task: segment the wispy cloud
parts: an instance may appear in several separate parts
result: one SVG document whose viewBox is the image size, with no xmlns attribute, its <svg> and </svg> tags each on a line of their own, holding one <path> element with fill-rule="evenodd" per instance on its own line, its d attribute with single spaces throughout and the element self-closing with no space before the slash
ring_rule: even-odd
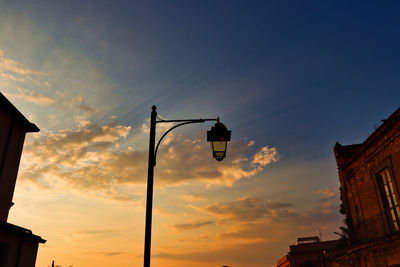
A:
<svg viewBox="0 0 400 267">
<path fill-rule="evenodd" d="M 54 104 L 58 102 L 58 100 L 54 98 L 49 97 L 49 96 L 37 93 L 33 91 L 31 91 L 17 87 L 18 92 L 14 93 L 7 93 L 9 92 L 4 93 L 8 98 L 21 100 L 25 102 L 32 103 L 41 106 L 46 106 Z"/>
<path fill-rule="evenodd" d="M 88 105 L 85 100 L 82 96 L 68 97 L 64 94 L 60 92 L 57 92 L 57 96 L 53 97 L 43 94 L 38 93 L 32 90 L 29 90 L 18 86 L 13 92 L 5 92 L 6 97 L 10 98 L 12 100 L 21 100 L 25 102 L 35 104 L 41 106 L 48 106 L 52 105 L 70 110 L 73 109 L 83 112 L 89 115 L 96 113 L 96 109 Z"/>
<path fill-rule="evenodd" d="M 284 218 L 291 217 L 296 215 L 293 210 L 290 209 L 293 205 L 289 203 L 277 203 L 254 197 L 245 197 L 236 201 L 227 203 L 219 204 L 220 203 L 211 204 L 201 208 L 200 209 L 208 213 L 213 214 L 217 216 L 223 220 L 232 220 L 241 222 L 246 221 L 267 220 Z"/>
<path fill-rule="evenodd" d="M 337 188 L 324 188 L 326 189 L 321 189 L 317 191 L 317 193 L 325 197 L 325 198 L 329 198 L 336 197 L 339 195 L 339 192 Z"/>
<path fill-rule="evenodd" d="M 5 80 L 21 82 L 29 82 L 40 83 L 39 81 L 40 77 L 47 76 L 51 75 L 49 73 L 45 72 L 36 71 L 25 66 L 24 66 L 16 61 L 11 59 L 7 57 L 4 50 L 0 49 L 0 78 Z"/>
<path fill-rule="evenodd" d="M 97 252 L 86 252 L 86 254 L 93 254 L 103 256 L 109 257 L 110 256 L 115 256 L 120 255 L 125 253 L 126 252 L 118 251 L 101 251 Z"/>
<path fill-rule="evenodd" d="M 3 90 L 8 89 L 4 93 L 7 97 L 13 100 L 19 100 L 41 106 L 48 106 L 52 105 L 68 109 L 75 109 L 90 115 L 96 113 L 96 109 L 86 103 L 85 99 L 81 96 L 68 96 L 60 92 L 58 92 L 52 96 L 44 93 L 43 87 L 52 87 L 52 85 L 46 78 L 52 74 L 46 72 L 36 71 L 14 60 L 7 57 L 4 50 L 0 49 L 0 80 L 9 82 L 5 88 L 0 88 Z"/>
<path fill-rule="evenodd" d="M 124 253 L 122 252 L 101 252 L 99 253 L 105 256 L 114 256 L 119 255 Z"/>
<path fill-rule="evenodd" d="M 207 220 L 203 221 L 199 220 L 199 221 L 185 223 L 172 225 L 177 230 L 181 230 L 179 231 L 186 230 L 191 230 L 199 228 L 205 226 L 210 225 L 215 223 L 215 222 L 211 220 Z"/>
<path fill-rule="evenodd" d="M 205 201 L 206 199 L 206 198 L 202 196 L 192 195 L 182 195 L 184 196 L 180 196 L 185 200 L 187 201 L 194 202 Z"/>
<path fill-rule="evenodd" d="M 75 108 L 91 115 L 92 114 L 96 113 L 96 109 L 88 105 L 85 100 L 82 96 L 72 97 L 68 97 L 64 94 L 60 92 L 57 92 L 58 97 L 59 97 L 57 101 L 60 105 L 66 108 Z"/>
<path fill-rule="evenodd" d="M 325 198 L 316 203 L 314 208 L 303 211 L 296 211 L 294 205 L 290 203 L 268 201 L 261 198 L 251 197 L 245 197 L 233 202 L 225 203 L 216 203 L 203 207 L 199 206 L 198 209 L 210 215 L 214 215 L 218 218 L 220 223 L 228 224 L 229 226 L 225 232 L 219 234 L 219 238 L 230 238 L 239 240 L 245 242 L 263 241 L 276 242 L 282 238 L 282 236 L 290 237 L 289 233 L 294 236 L 301 230 L 303 235 L 324 228 L 328 228 L 332 229 L 338 223 L 342 217 L 338 211 L 339 203 L 336 195 L 329 198 Z"/>
<path fill-rule="evenodd" d="M 0 72 L 10 72 L 15 74 L 24 75 L 33 75 L 46 76 L 50 75 L 49 73 L 36 71 L 24 66 L 21 64 L 11 59 L 6 57 L 4 50 L 0 49 Z"/>
<path fill-rule="evenodd" d="M 117 233 L 120 233 L 120 231 L 113 229 L 93 229 L 89 230 L 78 230 L 67 234 L 70 235 L 75 235 L 84 236 L 88 235 L 97 236 L 114 235 Z"/>
</svg>

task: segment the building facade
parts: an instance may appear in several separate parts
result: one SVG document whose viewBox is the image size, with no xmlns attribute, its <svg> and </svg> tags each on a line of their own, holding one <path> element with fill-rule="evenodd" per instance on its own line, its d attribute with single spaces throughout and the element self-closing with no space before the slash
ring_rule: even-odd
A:
<svg viewBox="0 0 400 267">
<path fill-rule="evenodd" d="M 400 183 L 400 109 L 398 109 L 375 130 L 363 143 L 350 145 L 342 145 L 337 143 L 334 148 L 341 188 L 341 196 L 346 217 L 348 246 L 347 252 L 340 260 L 352 266 L 374 267 L 387 266 L 400 266 L 400 199 L 399 195 Z"/>
<path fill-rule="evenodd" d="M 7 222 L 10 208 L 15 204 L 12 202 L 22 150 L 26 133 L 33 132 L 38 132 L 39 128 L 34 124 L 30 123 L 8 100 L 4 95 L 0 93 L 0 267 L 34 267 L 39 243 L 47 242 L 39 236 L 33 234 L 30 230 L 11 224 Z"/>
</svg>

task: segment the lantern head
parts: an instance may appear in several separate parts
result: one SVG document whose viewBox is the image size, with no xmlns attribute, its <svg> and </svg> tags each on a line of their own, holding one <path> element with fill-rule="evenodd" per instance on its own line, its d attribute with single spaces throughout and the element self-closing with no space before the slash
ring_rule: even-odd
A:
<svg viewBox="0 0 400 267">
<path fill-rule="evenodd" d="M 217 161 L 221 161 L 225 158 L 226 154 L 227 146 L 227 142 L 230 141 L 231 135 L 231 131 L 227 130 L 226 126 L 218 121 L 211 129 L 210 131 L 207 131 L 207 141 L 210 142 L 213 156 Z"/>
</svg>

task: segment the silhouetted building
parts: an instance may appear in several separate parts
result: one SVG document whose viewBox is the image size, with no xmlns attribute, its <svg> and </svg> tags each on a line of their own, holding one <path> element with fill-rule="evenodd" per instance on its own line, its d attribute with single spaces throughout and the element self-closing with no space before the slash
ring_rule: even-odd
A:
<svg viewBox="0 0 400 267">
<path fill-rule="evenodd" d="M 24 141 L 26 133 L 31 132 L 38 132 L 39 128 L 34 124 L 30 123 L 8 100 L 4 95 L 0 93 L 0 267 L 34 267 L 35 265 L 37 251 L 39 243 L 47 242 L 40 237 L 32 234 L 30 230 L 11 224 L 7 222 L 9 211 L 13 204 L 12 200 Z"/>
<path fill-rule="evenodd" d="M 400 176 L 400 109 L 398 109 L 375 130 L 363 143 L 343 146 L 337 143 L 334 148 L 341 187 L 341 195 L 345 211 L 348 231 L 348 241 L 349 247 L 346 255 L 340 258 L 354 266 L 400 266 L 400 200 L 399 196 Z"/>
<path fill-rule="evenodd" d="M 290 249 L 287 255 L 278 260 L 277 267 L 316 267 L 339 266 L 333 264 L 330 258 L 334 255 L 338 254 L 338 251 L 341 251 L 340 246 L 342 241 L 340 240 L 320 241 L 319 237 L 316 236 L 312 237 L 308 237 L 298 238 L 296 244 L 290 246 Z"/>
</svg>

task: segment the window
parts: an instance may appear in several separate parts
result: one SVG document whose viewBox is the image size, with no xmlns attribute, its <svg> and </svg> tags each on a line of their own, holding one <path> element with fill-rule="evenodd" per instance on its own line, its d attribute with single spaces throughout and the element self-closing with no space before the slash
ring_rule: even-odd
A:
<svg viewBox="0 0 400 267">
<path fill-rule="evenodd" d="M 359 224 L 362 219 L 361 216 L 360 212 L 361 206 L 357 185 L 357 181 L 355 177 L 353 177 L 353 178 L 349 180 L 350 188 L 349 188 L 351 192 L 350 195 L 352 196 L 354 204 L 354 208 L 355 212 L 353 217 L 354 221 L 355 224 Z"/>
<path fill-rule="evenodd" d="M 377 175 L 381 190 L 382 199 L 386 214 L 388 218 L 390 226 L 393 231 L 400 231 L 400 222 L 399 218 L 400 212 L 399 200 L 397 195 L 394 189 L 394 186 L 392 178 L 390 174 L 389 169 L 386 168 L 381 171 Z"/>
</svg>

